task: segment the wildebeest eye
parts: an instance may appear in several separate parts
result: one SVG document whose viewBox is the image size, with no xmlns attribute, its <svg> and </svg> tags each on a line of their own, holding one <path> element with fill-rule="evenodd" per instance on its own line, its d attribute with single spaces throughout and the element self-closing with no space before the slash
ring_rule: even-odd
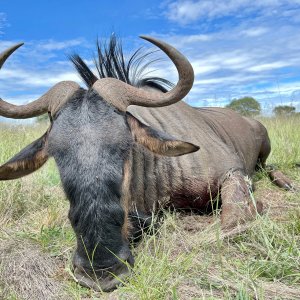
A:
<svg viewBox="0 0 300 300">
<path fill-rule="evenodd" d="M 114 108 L 113 111 L 119 115 L 124 115 L 124 112 L 123 112 L 116 108 Z"/>
</svg>

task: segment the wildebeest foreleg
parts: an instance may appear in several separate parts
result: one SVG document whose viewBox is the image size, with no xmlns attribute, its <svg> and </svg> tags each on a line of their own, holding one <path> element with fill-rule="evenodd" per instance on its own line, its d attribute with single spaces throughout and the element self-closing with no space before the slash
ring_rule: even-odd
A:
<svg viewBox="0 0 300 300">
<path fill-rule="evenodd" d="M 258 171 L 261 168 L 265 170 L 268 174 L 269 177 L 275 185 L 286 190 L 297 190 L 290 179 L 280 171 L 275 169 L 272 165 L 266 165 L 266 161 L 270 153 L 271 149 L 270 141 L 268 135 L 267 137 L 267 133 L 265 133 L 266 135 L 264 140 L 263 140 L 258 159 L 258 163 L 257 167 Z"/>
<path fill-rule="evenodd" d="M 255 201 L 251 194 L 251 183 L 249 179 L 238 172 L 232 173 L 232 172 L 227 174 L 225 179 L 221 187 L 222 210 L 221 217 L 222 228 L 229 228 L 235 226 L 240 223 L 243 223 L 254 218 L 257 213 L 261 213 L 263 209 L 263 204 L 259 201 L 255 202 Z"/>
<path fill-rule="evenodd" d="M 274 169 L 269 166 L 267 166 L 266 168 L 267 174 L 268 172 L 269 177 L 273 183 L 279 187 L 284 189 L 293 191 L 297 189 L 296 188 L 291 180 L 285 175 L 280 171 Z"/>
</svg>

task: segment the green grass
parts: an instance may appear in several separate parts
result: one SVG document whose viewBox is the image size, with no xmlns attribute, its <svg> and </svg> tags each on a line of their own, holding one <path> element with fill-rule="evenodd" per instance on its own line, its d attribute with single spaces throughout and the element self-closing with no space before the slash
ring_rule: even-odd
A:
<svg viewBox="0 0 300 300">
<path fill-rule="evenodd" d="M 269 157 L 268 162 L 278 165 L 281 169 L 286 170 L 293 167 L 295 163 L 300 163 L 300 116 L 291 116 L 287 118 L 260 118 L 259 120 L 265 125 L 268 130 L 271 142 L 272 147 L 272 151 Z"/>
<path fill-rule="evenodd" d="M 27 238 L 40 245 L 43 250 L 49 252 L 53 256 L 62 256 L 67 249 L 73 248 L 74 244 L 76 243 L 76 239 L 74 233 L 71 228 L 67 225 L 59 225 L 45 226 L 43 224 L 39 232 L 26 231 L 18 233 L 18 237 Z"/>
<path fill-rule="evenodd" d="M 285 192 L 271 184 L 265 173 L 260 173 L 255 176 L 256 189 L 254 197 L 263 201 L 266 208 L 265 214 L 235 231 L 225 234 L 220 229 L 218 213 L 208 216 L 172 214 L 166 212 L 166 218 L 157 235 L 147 235 L 133 251 L 136 260 L 132 275 L 124 285 L 111 294 L 101 294 L 79 286 L 74 280 L 71 269 L 71 257 L 76 245 L 76 239 L 67 218 L 68 204 L 60 186 L 59 176 L 54 161 L 50 160 L 46 165 L 32 175 L 13 181 L 0 182 L 0 248 L 15 240 L 19 246 L 24 242 L 39 248 L 42 255 L 49 255 L 50 259 L 57 262 L 59 266 L 52 278 L 61 286 L 67 295 L 61 299 L 155 299 L 300 299 L 300 193 Z M 300 169 L 294 166 L 300 162 L 300 118 L 277 119 L 260 118 L 267 128 L 272 142 L 272 152 L 268 161 L 281 169 L 300 185 Z M 46 129 L 46 125 L 22 126 L 0 125 L 0 163 L 2 164 L 28 144 L 42 135 Z M 0 267 L 0 299 L 23 299 L 18 288 L 13 285 L 5 292 L 6 278 L 1 277 L 1 264 Z"/>
</svg>

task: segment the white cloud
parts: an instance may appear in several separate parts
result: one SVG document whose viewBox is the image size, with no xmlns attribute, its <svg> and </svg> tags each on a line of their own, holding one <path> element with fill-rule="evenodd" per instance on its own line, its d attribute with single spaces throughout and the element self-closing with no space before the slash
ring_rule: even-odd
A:
<svg viewBox="0 0 300 300">
<path fill-rule="evenodd" d="M 57 68 L 51 68 L 47 70 L 39 70 L 39 72 L 34 71 L 34 72 L 19 68 L 17 69 L 3 68 L 1 71 L 1 78 L 0 82 L 4 82 L 1 85 L 1 92 L 8 90 L 13 85 L 20 88 L 23 87 L 26 89 L 33 89 L 37 87 L 48 87 L 52 86 L 60 81 L 69 80 L 80 82 L 81 81 L 75 70 L 73 70 L 70 64 L 67 72 L 60 68 L 56 69 Z"/>
<path fill-rule="evenodd" d="M 268 32 L 269 30 L 268 28 L 262 27 L 258 27 L 256 28 L 252 28 L 241 31 L 241 34 L 244 35 L 251 37 L 257 37 L 262 35 Z"/>
<path fill-rule="evenodd" d="M 81 38 L 77 39 L 75 39 L 64 41 L 60 41 L 50 40 L 43 42 L 39 44 L 39 48 L 42 50 L 49 50 L 47 51 L 56 50 L 68 49 L 71 47 L 80 45 L 85 41 Z"/>
<path fill-rule="evenodd" d="M 183 37 L 183 40 L 181 42 L 186 44 L 198 42 L 203 42 L 210 41 L 212 38 L 212 36 L 205 34 L 200 34 L 196 35 L 191 35 Z"/>
<path fill-rule="evenodd" d="M 256 65 L 249 68 L 248 67 L 248 71 L 255 72 L 260 72 L 270 70 L 281 69 L 279 68 L 285 67 L 293 64 L 291 63 L 293 62 L 286 62 L 280 61 L 282 62 L 274 62 L 262 64 Z"/>
<path fill-rule="evenodd" d="M 300 5 L 300 0 L 258 0 L 254 1 L 246 0 L 229 0 L 225 1 L 213 0 L 201 0 L 196 1 L 188 0 L 179 0 L 177 1 L 169 2 L 166 4 L 167 8 L 165 14 L 169 20 L 177 22 L 181 24 L 186 24 L 201 19 L 213 19 L 228 16 L 239 16 L 255 12 L 259 10 L 267 10 L 269 14 L 275 13 L 277 9 L 287 5 Z"/>
<path fill-rule="evenodd" d="M 21 103 L 25 104 L 33 101 L 37 99 L 42 95 L 39 94 L 26 94 L 28 95 L 23 96 L 25 95 L 20 96 L 16 96 L 5 98 L 5 101 L 8 101 L 9 103 L 17 105 Z"/>
</svg>

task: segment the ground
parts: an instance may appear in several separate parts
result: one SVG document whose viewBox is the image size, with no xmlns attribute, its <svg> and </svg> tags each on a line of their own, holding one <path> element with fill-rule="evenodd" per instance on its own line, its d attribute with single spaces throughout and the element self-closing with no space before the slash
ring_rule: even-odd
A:
<svg viewBox="0 0 300 300">
<path fill-rule="evenodd" d="M 0 299 L 33 299 L 143 299 L 147 300 L 172 299 L 300 299 L 300 192 L 289 192 L 281 190 L 272 184 L 263 172 L 257 173 L 254 179 L 256 188 L 253 197 L 262 201 L 265 207 L 264 214 L 253 221 L 227 232 L 221 231 L 219 219 L 220 211 L 216 210 L 210 215 L 199 215 L 192 213 L 173 213 L 165 212 L 165 220 L 157 235 L 146 235 L 141 243 L 133 250 L 136 261 L 132 277 L 113 293 L 97 293 L 80 286 L 75 282 L 71 269 L 71 259 L 76 240 L 67 218 L 68 203 L 61 189 L 59 178 L 54 162 L 50 161 L 40 171 L 19 180 L 0 182 Z M 265 124 L 269 131 L 273 149 L 269 162 L 283 170 L 296 184 L 300 185 L 300 168 L 295 164 L 300 163 L 300 118 L 277 119 L 265 118 L 260 120 Z M 46 123 L 24 126 L 0 125 L 0 164 L 4 162 L 43 133 L 46 128 Z"/>
</svg>

